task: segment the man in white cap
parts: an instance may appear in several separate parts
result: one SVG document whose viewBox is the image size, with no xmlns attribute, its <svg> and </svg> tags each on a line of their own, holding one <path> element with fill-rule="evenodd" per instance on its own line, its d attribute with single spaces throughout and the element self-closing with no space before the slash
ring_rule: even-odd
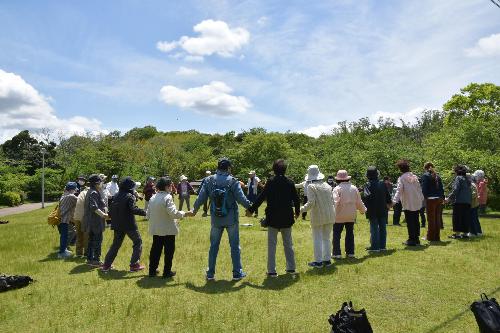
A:
<svg viewBox="0 0 500 333">
<path fill-rule="evenodd" d="M 250 202 L 254 203 L 256 201 L 258 192 L 258 187 L 260 183 L 260 179 L 256 176 L 256 172 L 253 170 L 248 173 L 249 177 L 247 183 L 247 198 Z M 255 209 L 255 217 L 258 217 L 258 209 Z"/>
<path fill-rule="evenodd" d="M 185 203 L 186 201 L 187 209 L 190 210 L 190 194 L 195 194 L 194 190 L 191 185 L 188 181 L 188 179 L 185 175 L 181 175 L 180 178 L 180 182 L 177 186 L 177 192 L 179 195 L 179 210 L 183 211 L 182 210 L 184 201 Z"/>
</svg>

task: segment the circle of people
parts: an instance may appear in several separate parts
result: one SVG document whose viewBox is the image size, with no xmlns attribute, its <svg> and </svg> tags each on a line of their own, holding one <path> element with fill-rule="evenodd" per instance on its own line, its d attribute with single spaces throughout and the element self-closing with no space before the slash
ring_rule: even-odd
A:
<svg viewBox="0 0 500 333">
<path fill-rule="evenodd" d="M 250 174 L 246 185 L 231 175 L 231 160 L 220 157 L 215 175 L 208 171 L 201 183 L 192 210 L 189 199 L 194 190 L 185 176 L 181 176 L 179 184 L 175 186 L 170 177 L 148 178 L 144 188 L 145 209 L 138 208 L 136 201 L 142 198 L 136 189 L 141 185 L 128 176 L 119 181 L 115 174 L 109 183 L 105 184 L 106 175 L 94 174 L 87 179 L 80 176 L 76 182 L 68 182 L 59 203 L 60 221 L 58 228 L 60 235 L 59 258 L 68 258 L 74 254 L 68 250 L 69 243 L 75 243 L 77 256 L 87 258 L 87 264 L 107 272 L 114 268 L 112 264 L 126 235 L 133 242 L 130 272 L 143 270 L 145 266 L 141 264 L 142 240 L 134 215 L 145 216 L 149 222 L 149 233 L 153 239 L 149 259 L 149 277 L 159 276 L 158 266 L 163 251 L 164 257 L 163 278 L 172 278 L 176 273 L 171 269 L 175 248 L 175 238 L 179 231 L 179 219 L 195 216 L 202 206 L 205 217 L 210 209 L 211 228 L 206 280 L 215 280 L 216 261 L 223 232 L 227 231 L 232 261 L 232 275 L 235 282 L 247 276 L 241 264 L 238 203 L 246 209 L 246 217 L 257 216 L 259 206 L 266 200 L 265 217 L 260 221 L 267 229 L 268 254 L 267 263 L 267 277 L 276 277 L 276 250 L 278 233 L 281 233 L 286 261 L 286 274 L 296 274 L 296 266 L 292 235 L 292 227 L 300 215 L 310 212 L 314 260 L 307 264 L 315 269 L 332 265 L 332 260 L 342 260 L 341 237 L 345 227 L 345 253 L 348 258 L 355 258 L 354 227 L 358 211 L 366 216 L 370 224 L 370 246 L 366 249 L 369 253 L 386 251 L 388 212 L 392 206 L 395 211 L 393 223 L 399 226 L 399 217 L 403 210 L 409 238 L 402 244 L 411 247 L 420 245 L 420 229 L 419 214 L 424 218 L 421 226 L 425 226 L 424 208 L 427 214 L 427 235 L 421 239 L 431 242 L 440 242 L 440 231 L 443 227 L 442 212 L 444 203 L 451 203 L 453 232 L 449 237 L 456 239 L 482 235 L 478 210 L 484 210 L 487 198 L 487 180 L 483 171 L 478 170 L 471 176 L 466 167 L 460 164 L 454 168 L 455 176 L 450 194 L 445 198 L 443 182 L 430 161 L 424 165 L 425 172 L 420 178 L 412 172 L 408 161 L 401 160 L 396 163 L 401 173 L 395 187 L 386 176 L 382 181 L 377 167 L 369 167 L 366 172 L 367 183 L 359 189 L 351 183 L 347 170 L 339 170 L 335 177 L 329 176 L 326 182 L 317 165 L 309 166 L 303 182 L 297 185 L 286 176 L 287 164 L 283 159 L 276 160 L 272 167 L 274 174 L 263 186 L 253 170 Z M 102 237 L 108 223 L 114 232 L 113 241 L 102 263 L 101 258 Z M 180 207 L 176 207 L 173 197 L 175 193 L 179 193 Z M 304 198 L 301 206 L 297 189 L 303 190 Z M 189 210 L 182 211 L 184 201 Z"/>
</svg>

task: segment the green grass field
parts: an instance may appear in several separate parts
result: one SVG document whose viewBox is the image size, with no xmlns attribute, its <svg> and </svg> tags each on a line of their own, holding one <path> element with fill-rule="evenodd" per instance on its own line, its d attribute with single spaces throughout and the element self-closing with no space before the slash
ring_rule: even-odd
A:
<svg viewBox="0 0 500 333">
<path fill-rule="evenodd" d="M 249 277 L 236 283 L 231 281 L 231 265 L 227 235 L 223 237 L 217 265 L 217 281 L 206 283 L 204 273 L 207 263 L 210 224 L 208 218 L 198 217 L 182 220 L 173 267 L 178 275 L 172 280 L 146 277 L 147 272 L 127 273 L 131 242 L 126 240 L 115 262 L 116 271 L 105 274 L 86 266 L 83 259 L 56 260 L 57 231 L 45 223 L 49 209 L 6 217 L 11 223 L 0 226 L 0 273 L 31 275 L 37 282 L 28 287 L 0 294 L 0 332 L 7 332 L 222 332 L 329 332 L 328 316 L 337 310 L 343 301 L 352 300 L 356 308 L 366 307 L 374 331 L 378 333 L 405 332 L 479 332 L 469 306 L 483 292 L 500 299 L 500 219 L 481 219 L 485 237 L 468 241 L 448 240 L 450 218 L 445 216 L 444 242 L 439 245 L 424 246 L 414 249 L 405 249 L 401 242 L 405 240 L 406 227 L 388 227 L 388 253 L 368 255 L 365 250 L 369 240 L 369 226 L 362 216 L 355 228 L 357 259 L 337 261 L 332 267 L 318 270 L 308 269 L 307 262 L 312 260 L 312 244 L 309 221 L 298 221 L 293 232 L 298 272 L 297 276 L 281 274 L 277 279 L 266 279 L 266 232 L 258 226 L 258 219 L 241 217 L 240 223 L 254 223 L 252 227 L 240 227 L 243 266 Z M 147 221 L 138 218 L 143 238 L 143 262 L 147 265 L 152 238 L 147 233 Z M 284 254 L 279 240 L 277 260 L 279 274 L 285 271 Z M 103 254 L 107 253 L 112 237 L 111 230 L 104 234 Z"/>
</svg>

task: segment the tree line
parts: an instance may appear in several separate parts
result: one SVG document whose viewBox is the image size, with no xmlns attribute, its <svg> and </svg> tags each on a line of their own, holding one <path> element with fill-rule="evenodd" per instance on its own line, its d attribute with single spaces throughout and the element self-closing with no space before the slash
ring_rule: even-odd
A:
<svg viewBox="0 0 500 333">
<path fill-rule="evenodd" d="M 457 164 L 465 164 L 472 170 L 483 169 L 489 180 L 491 196 L 490 203 L 495 204 L 500 193 L 500 86 L 489 83 L 474 83 L 465 87 L 447 101 L 441 110 L 426 110 L 414 123 L 381 118 L 374 124 L 365 117 L 353 122 L 342 122 L 330 133 L 313 138 L 304 134 L 289 132 L 269 132 L 262 128 L 253 128 L 239 133 L 211 134 L 200 133 L 194 130 L 163 132 L 159 131 L 153 126 L 134 128 L 123 134 L 117 131 L 106 134 L 94 135 L 90 134 L 56 138 L 51 138 L 49 131 L 35 137 L 30 131 L 23 131 L 1 145 L 0 154 L 0 197 L 5 197 L 6 192 L 19 194 L 21 200 L 27 197 L 36 200 L 40 198 L 42 148 L 46 149 L 46 189 L 48 197 L 52 199 L 58 198 L 66 181 L 75 179 L 79 175 L 87 175 L 97 172 L 109 175 L 130 176 L 142 182 L 150 175 L 156 176 L 169 175 L 176 181 L 182 173 L 192 180 L 203 178 L 206 170 L 215 170 L 218 157 L 228 156 L 234 163 L 233 173 L 244 180 L 250 170 L 254 170 L 261 179 L 271 174 L 272 162 L 278 158 L 285 158 L 289 165 L 287 175 L 298 182 L 302 180 L 309 164 L 318 164 L 323 172 L 334 175 L 339 168 L 349 170 L 355 184 L 364 184 L 366 168 L 371 165 L 377 166 L 383 176 L 389 176 L 395 181 L 399 174 L 395 164 L 398 159 L 408 159 L 415 173 L 420 173 L 425 162 L 432 161 L 446 184 L 451 183 L 453 176 L 452 167 Z"/>
</svg>

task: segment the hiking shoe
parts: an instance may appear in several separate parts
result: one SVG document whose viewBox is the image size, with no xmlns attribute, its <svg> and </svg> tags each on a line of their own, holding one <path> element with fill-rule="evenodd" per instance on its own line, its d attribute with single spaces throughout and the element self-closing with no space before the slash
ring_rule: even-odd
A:
<svg viewBox="0 0 500 333">
<path fill-rule="evenodd" d="M 275 272 L 272 273 L 268 272 L 266 273 L 267 277 L 275 278 L 278 277 L 278 274 Z"/>
<path fill-rule="evenodd" d="M 171 278 L 175 276 L 176 274 L 176 272 L 174 271 L 170 271 L 165 273 L 164 273 L 162 277 L 165 279 Z"/>
<path fill-rule="evenodd" d="M 235 274 L 233 272 L 233 276 L 232 280 L 234 281 L 238 281 L 246 277 L 248 275 L 245 272 L 241 271 L 240 272 Z"/>
<path fill-rule="evenodd" d="M 371 247 L 367 247 L 366 250 L 368 252 L 376 252 L 374 253 L 381 251 L 378 249 L 372 249 Z"/>
<path fill-rule="evenodd" d="M 328 261 L 323 261 L 322 264 L 324 267 L 328 267 L 332 265 L 332 264 L 331 260 L 326 260 Z"/>
<path fill-rule="evenodd" d="M 69 258 L 73 256 L 72 252 L 68 250 L 66 250 L 62 253 L 58 253 L 57 257 L 60 259 L 64 259 Z"/>
<path fill-rule="evenodd" d="M 108 272 L 114 268 L 114 266 L 112 265 L 105 265 L 105 264 L 101 266 L 100 269 L 103 272 Z"/>
<path fill-rule="evenodd" d="M 103 262 L 98 260 L 90 260 L 92 261 L 87 261 L 87 265 L 91 266 L 92 267 L 99 267 L 103 266 Z"/>
<path fill-rule="evenodd" d="M 319 268 L 323 267 L 323 266 L 322 262 L 310 262 L 309 261 L 308 266 L 315 268 Z"/>
<path fill-rule="evenodd" d="M 138 262 L 137 263 L 130 265 L 130 272 L 137 272 L 142 270 L 146 267 L 142 265 Z"/>
</svg>

